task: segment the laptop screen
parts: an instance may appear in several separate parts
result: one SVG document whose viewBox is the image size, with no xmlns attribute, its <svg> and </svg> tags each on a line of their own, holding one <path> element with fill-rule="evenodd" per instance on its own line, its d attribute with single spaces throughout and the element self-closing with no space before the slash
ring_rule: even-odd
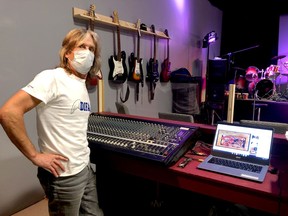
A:
<svg viewBox="0 0 288 216">
<path fill-rule="evenodd" d="M 246 126 L 234 124 L 224 123 L 219 123 L 218 122 L 213 145 L 213 155 L 223 156 L 224 155 L 230 158 L 240 160 L 244 160 L 248 161 L 253 162 L 260 160 L 269 160 L 270 156 L 270 152 L 273 138 L 273 128 L 265 128 L 254 126 Z"/>
</svg>

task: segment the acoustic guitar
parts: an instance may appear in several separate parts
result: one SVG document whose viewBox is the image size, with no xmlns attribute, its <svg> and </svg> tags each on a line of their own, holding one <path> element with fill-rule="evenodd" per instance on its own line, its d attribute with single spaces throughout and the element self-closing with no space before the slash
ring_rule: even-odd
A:
<svg viewBox="0 0 288 216">
<path fill-rule="evenodd" d="M 143 73 L 142 62 L 142 58 L 140 58 L 140 39 L 141 35 L 140 26 L 140 20 L 139 18 L 136 25 L 138 34 L 137 35 L 137 56 L 135 56 L 134 52 L 131 53 L 129 59 L 129 69 L 130 67 L 129 76 L 129 81 L 132 81 L 136 83 L 136 101 L 138 101 L 139 97 L 139 83 L 141 82 L 143 88 Z"/>
<path fill-rule="evenodd" d="M 117 23 L 117 46 L 118 44 L 117 51 L 117 55 L 112 55 L 109 59 L 109 65 L 110 69 L 108 78 L 115 83 L 116 83 L 120 84 L 125 82 L 128 76 L 128 70 L 126 64 L 126 55 L 125 51 L 121 51 L 120 34 L 120 24 L 118 16 L 118 12 L 116 10 L 114 11 L 113 12 L 113 22 Z"/>
<path fill-rule="evenodd" d="M 147 80 L 150 84 L 149 90 L 150 92 L 150 100 L 153 100 L 154 98 L 154 94 L 156 86 L 156 83 L 159 79 L 158 65 L 158 61 L 156 58 L 157 49 L 156 51 L 157 45 L 157 41 L 155 27 L 154 25 L 151 25 L 151 29 L 154 34 L 154 55 L 152 59 L 151 57 L 147 65 L 147 69 L 146 82 Z"/>
<path fill-rule="evenodd" d="M 162 69 L 160 73 L 160 82 L 168 82 L 170 79 L 170 75 L 171 71 L 170 69 L 171 63 L 169 59 L 169 39 L 167 39 L 167 56 L 166 58 L 163 62 L 161 66 Z M 165 33 L 167 37 L 169 37 L 167 28 L 164 32 Z"/>
</svg>

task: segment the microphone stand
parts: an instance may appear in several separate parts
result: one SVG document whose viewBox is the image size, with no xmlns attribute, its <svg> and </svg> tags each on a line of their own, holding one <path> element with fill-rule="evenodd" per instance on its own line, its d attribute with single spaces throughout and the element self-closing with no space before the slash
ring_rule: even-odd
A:
<svg viewBox="0 0 288 216">
<path fill-rule="evenodd" d="M 234 54 L 246 51 L 252 49 L 257 48 L 261 45 L 256 45 L 251 47 L 250 47 L 236 51 L 232 52 Z M 229 54 L 224 54 L 223 56 L 231 54 L 232 53 L 227 53 Z"/>
<path fill-rule="evenodd" d="M 250 47 L 239 50 L 232 52 L 227 53 L 219 57 L 221 57 L 221 58 L 225 56 L 228 56 L 227 60 L 228 64 L 228 68 L 227 70 L 229 73 L 231 68 L 231 64 L 235 64 L 234 63 L 231 59 L 233 58 L 231 56 L 234 54 L 250 50 L 251 49 L 257 48 L 261 45 L 256 45 L 251 47 Z M 236 75 L 237 74 L 234 74 L 234 78 Z M 235 85 L 235 81 L 234 79 L 234 83 Z"/>
<path fill-rule="evenodd" d="M 254 122 L 255 118 L 255 106 L 256 100 L 256 96 L 258 92 L 258 90 L 256 90 L 254 94 L 253 107 L 253 114 L 252 112 L 253 116 L 252 119 Z"/>
</svg>

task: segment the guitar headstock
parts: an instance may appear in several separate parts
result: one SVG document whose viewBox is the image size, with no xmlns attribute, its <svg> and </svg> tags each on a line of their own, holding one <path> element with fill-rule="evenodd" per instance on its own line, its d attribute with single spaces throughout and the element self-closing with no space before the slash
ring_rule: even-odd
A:
<svg viewBox="0 0 288 216">
<path fill-rule="evenodd" d="M 168 30 L 166 28 L 164 31 L 164 34 L 168 37 L 169 37 Z"/>
<path fill-rule="evenodd" d="M 89 11 L 89 16 L 94 17 L 95 17 L 95 11 L 96 7 L 93 3 L 92 5 L 91 3 Z"/>
<path fill-rule="evenodd" d="M 155 33 L 156 33 L 155 28 L 155 27 L 152 23 L 151 27 L 150 27 L 152 32 Z"/>
<path fill-rule="evenodd" d="M 118 11 L 116 10 L 114 10 L 113 13 L 113 22 L 119 24 L 120 24 L 118 15 Z"/>
</svg>

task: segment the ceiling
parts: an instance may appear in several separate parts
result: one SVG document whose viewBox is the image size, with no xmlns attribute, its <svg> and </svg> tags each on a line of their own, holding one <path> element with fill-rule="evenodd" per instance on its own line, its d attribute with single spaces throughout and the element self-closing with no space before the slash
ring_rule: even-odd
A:
<svg viewBox="0 0 288 216">
<path fill-rule="evenodd" d="M 284 14 L 288 14 L 288 0 L 208 0 L 212 5 L 223 11 L 222 29 L 221 36 L 221 47 L 220 54 L 223 56 L 228 53 L 233 53 L 232 57 L 235 66 L 246 68 L 250 65 L 254 65 L 260 68 L 265 68 L 271 64 L 271 58 L 278 55 L 278 50 L 279 16 Z M 247 49 L 255 46 L 258 45 L 256 49 Z M 245 52 L 237 52 L 240 50 L 245 50 Z"/>
<path fill-rule="evenodd" d="M 286 0 L 208 0 L 210 3 L 224 12 L 226 10 L 243 10 L 244 13 L 246 8 L 247 9 L 252 9 L 250 8 L 256 9 L 255 13 L 266 11 L 268 13 L 284 14 L 288 14 L 288 1 Z M 264 14 L 259 13 L 259 16 L 264 15 L 262 16 L 266 15 Z"/>
</svg>

